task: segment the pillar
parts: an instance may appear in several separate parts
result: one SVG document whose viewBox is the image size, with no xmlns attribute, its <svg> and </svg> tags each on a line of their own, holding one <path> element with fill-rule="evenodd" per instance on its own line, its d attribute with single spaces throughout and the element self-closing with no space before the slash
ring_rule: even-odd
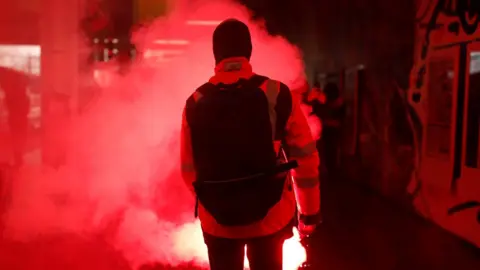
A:
<svg viewBox="0 0 480 270">
<path fill-rule="evenodd" d="M 41 37 L 41 80 L 40 80 L 42 95 L 42 157 L 43 161 L 50 164 L 57 162 L 62 154 L 62 142 L 65 134 L 61 132 L 62 128 L 68 120 L 69 113 L 74 111 L 78 89 L 79 66 L 81 42 L 80 27 L 79 25 L 83 8 L 82 0 L 42 0 L 40 29 Z"/>
</svg>

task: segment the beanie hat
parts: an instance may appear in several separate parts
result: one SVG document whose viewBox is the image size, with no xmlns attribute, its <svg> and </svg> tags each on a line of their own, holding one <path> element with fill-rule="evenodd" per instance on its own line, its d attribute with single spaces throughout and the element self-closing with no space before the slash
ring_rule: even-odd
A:
<svg viewBox="0 0 480 270">
<path fill-rule="evenodd" d="M 250 32 L 247 25 L 240 21 L 235 19 L 227 19 L 217 26 L 213 34 L 213 51 L 216 63 L 217 64 L 223 60 L 227 58 L 234 57 L 246 57 L 249 61 L 251 56 L 252 50 L 252 45 Z"/>
</svg>

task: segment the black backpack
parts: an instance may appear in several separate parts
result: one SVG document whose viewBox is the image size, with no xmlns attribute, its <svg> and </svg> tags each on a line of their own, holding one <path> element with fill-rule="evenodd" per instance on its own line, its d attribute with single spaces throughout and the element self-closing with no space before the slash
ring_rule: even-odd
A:
<svg viewBox="0 0 480 270">
<path fill-rule="evenodd" d="M 196 100 L 193 95 L 187 100 L 186 115 L 191 132 L 193 154 L 197 176 L 194 186 L 197 198 L 219 224 L 227 226 L 247 225 L 262 220 L 276 203 L 280 201 L 286 182 L 286 174 L 279 174 L 296 166 L 295 162 L 280 164 L 273 145 L 274 134 L 272 128 L 275 132 L 275 138 L 281 138 L 290 112 L 277 113 L 280 108 L 276 108 L 269 103 L 266 94 L 260 87 L 268 78 L 256 75 L 249 80 L 243 79 L 234 84 L 228 85 L 223 84 L 215 85 L 208 83 L 196 90 Z M 275 116 L 275 123 L 271 123 L 272 112 Z"/>
</svg>

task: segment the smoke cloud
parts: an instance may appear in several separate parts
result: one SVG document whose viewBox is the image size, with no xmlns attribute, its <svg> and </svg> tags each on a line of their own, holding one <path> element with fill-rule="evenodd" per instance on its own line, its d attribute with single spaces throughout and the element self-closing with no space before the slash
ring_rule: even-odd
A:
<svg viewBox="0 0 480 270">
<path fill-rule="evenodd" d="M 251 62 L 255 72 L 280 80 L 294 88 L 304 83 L 304 69 L 299 50 L 280 36 L 269 36 L 261 22 L 251 21 L 248 9 L 229 1 L 196 1 L 194 6 L 179 5 L 169 16 L 135 32 L 134 41 L 142 56 L 135 61 L 126 74 L 108 73 L 101 95 L 93 101 L 82 114 L 72 118 L 65 132 L 66 164 L 58 168 L 27 166 L 22 168 L 13 181 L 11 201 L 6 213 L 4 234 L 9 241 L 20 241 L 32 247 L 22 249 L 22 259 L 15 260 L 12 251 L 5 253 L 0 247 L 0 269 L 75 269 L 102 269 L 137 269 L 142 265 L 158 263 L 171 266 L 188 265 L 204 266 L 207 260 L 206 252 L 198 222 L 193 219 L 193 197 L 185 187 L 179 172 L 179 133 L 182 109 L 189 95 L 213 75 L 214 61 L 212 50 L 211 37 L 215 26 L 211 22 L 233 17 L 249 23 L 254 46 Z"/>
</svg>

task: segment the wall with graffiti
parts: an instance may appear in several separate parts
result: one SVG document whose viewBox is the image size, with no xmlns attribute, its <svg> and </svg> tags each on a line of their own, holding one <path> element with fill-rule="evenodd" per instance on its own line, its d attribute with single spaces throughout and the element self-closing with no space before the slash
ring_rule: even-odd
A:
<svg viewBox="0 0 480 270">
<path fill-rule="evenodd" d="M 416 210 L 446 229 L 480 246 L 480 207 L 479 120 L 479 101 L 480 88 L 478 71 L 480 47 L 478 43 L 480 39 L 480 1 L 456 0 L 419 0 L 417 13 L 416 58 L 412 71 L 409 101 L 422 127 L 415 132 L 418 143 L 418 153 L 417 168 L 410 184 Z"/>
<path fill-rule="evenodd" d="M 408 38 L 408 34 L 396 36 L 400 44 L 388 48 L 398 52 L 390 58 L 367 57 L 363 59 L 364 68 L 351 77 L 349 69 L 344 77 L 344 86 L 352 85 L 347 80 L 354 80 L 357 86 L 357 94 L 348 96 L 348 87 L 344 87 L 346 98 L 359 100 L 355 109 L 358 119 L 357 131 L 347 139 L 355 142 L 356 149 L 351 152 L 351 141 L 347 144 L 350 149 L 344 151 L 344 163 L 359 170 L 349 170 L 354 179 L 371 187 L 392 201 L 419 214 L 451 232 L 480 247 L 480 48 L 480 1 L 456 0 L 418 0 L 414 7 L 416 18 L 410 18 L 414 23 L 407 25 L 403 22 L 386 21 L 380 29 L 385 29 L 386 38 L 392 38 L 392 31 L 400 24 L 413 27 L 416 31 Z M 404 67 L 409 54 L 414 56 L 407 72 Z M 386 46 L 378 43 L 377 51 L 385 50 Z M 410 49 L 402 44 L 408 44 L 412 40 Z M 350 51 L 358 51 L 363 49 L 349 48 Z M 398 65 L 402 69 L 387 67 Z M 364 55 L 376 55 L 367 51 Z"/>
</svg>

